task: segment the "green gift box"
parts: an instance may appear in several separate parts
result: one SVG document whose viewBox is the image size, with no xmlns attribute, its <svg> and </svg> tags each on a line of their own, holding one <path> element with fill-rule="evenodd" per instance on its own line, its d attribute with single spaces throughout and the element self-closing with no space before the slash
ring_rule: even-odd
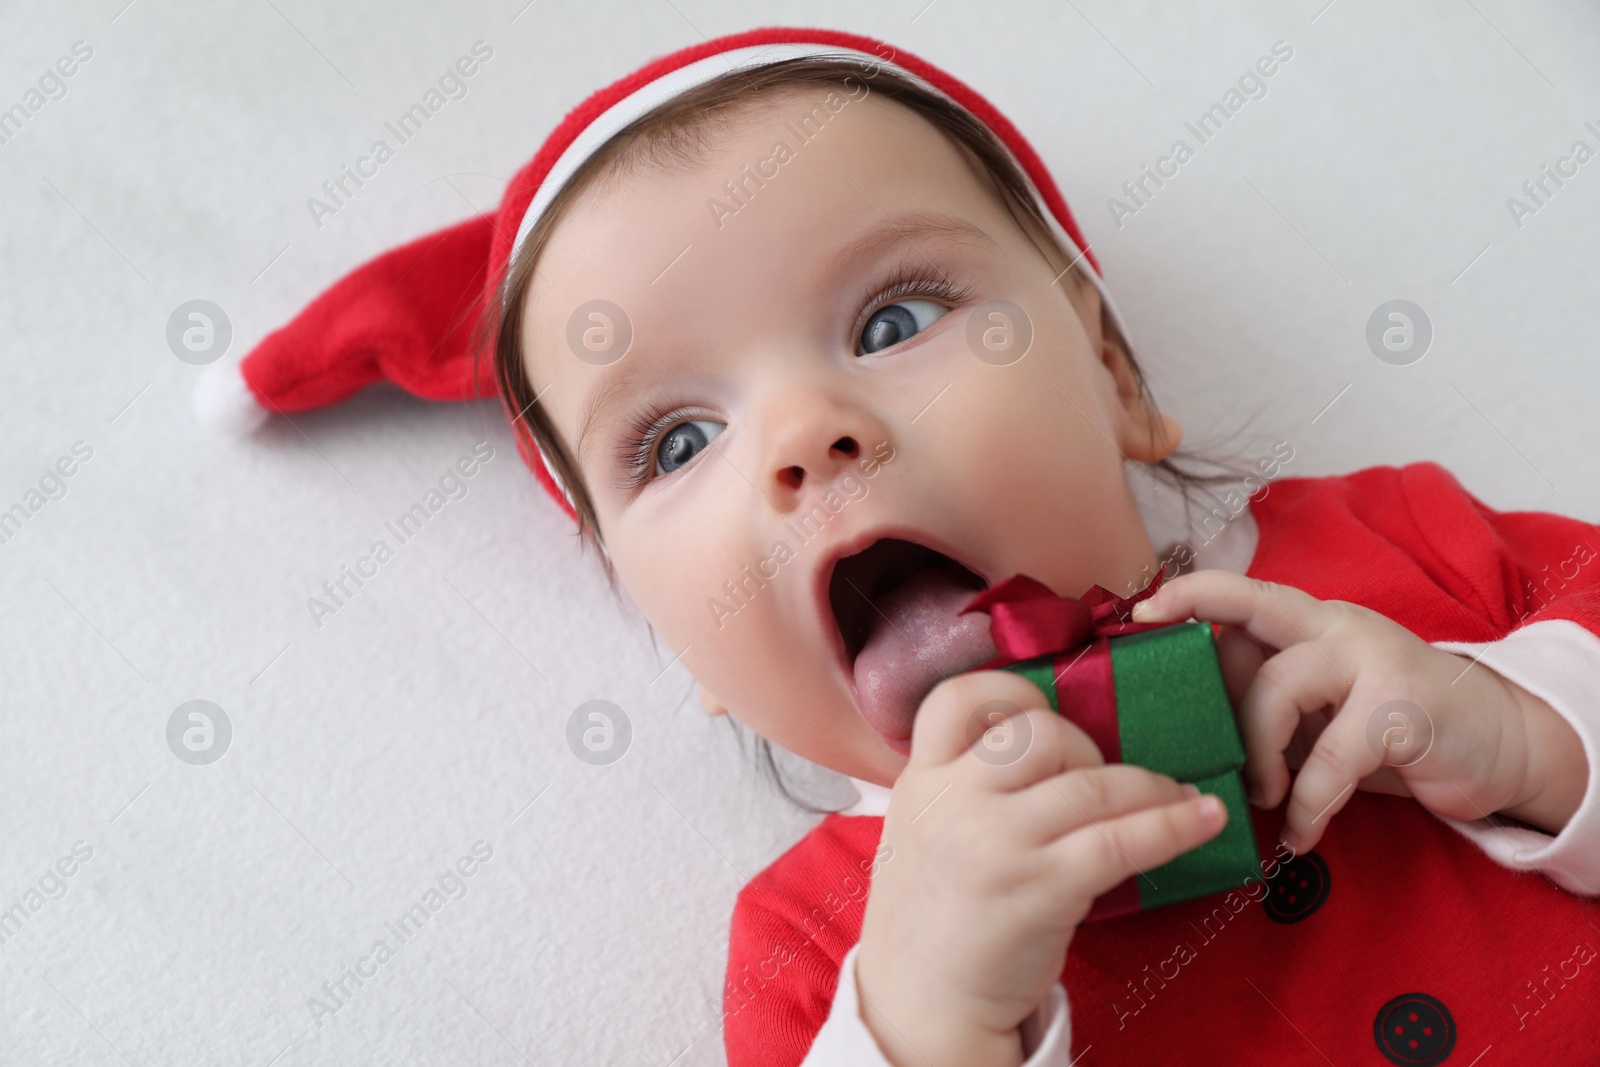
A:
<svg viewBox="0 0 1600 1067">
<path fill-rule="evenodd" d="M 1219 797 L 1228 809 L 1228 823 L 1214 838 L 1165 864 L 1132 877 L 1096 899 L 1086 921 L 1111 918 L 1228 890 L 1261 879 L 1259 858 L 1241 774 L 1245 755 L 1223 680 L 1210 624 L 1202 622 L 1168 624 L 1132 622 L 1131 605 L 1155 592 L 1162 576 L 1134 597 L 1121 598 L 1096 585 L 1082 598 L 1060 597 L 1035 580 L 1018 575 L 981 592 L 964 610 L 987 610 L 999 656 L 982 667 L 1012 670 L 1038 685 L 1055 710 L 1085 730 L 1108 763 L 1122 762 L 1147 767 Z"/>
</svg>

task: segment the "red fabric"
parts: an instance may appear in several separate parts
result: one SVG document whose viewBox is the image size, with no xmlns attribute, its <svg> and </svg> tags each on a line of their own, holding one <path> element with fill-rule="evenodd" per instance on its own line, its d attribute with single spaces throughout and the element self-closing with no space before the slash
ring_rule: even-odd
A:
<svg viewBox="0 0 1600 1067">
<path fill-rule="evenodd" d="M 286 414 L 335 403 L 368 385 L 387 379 L 418 396 L 435 400 L 465 400 L 474 397 L 470 344 L 486 267 L 493 220 L 483 216 L 429 235 L 388 252 L 349 273 L 300 312 L 290 323 L 264 338 L 240 364 L 245 380 L 262 407 Z M 476 396 L 495 397 L 498 393 L 486 361 L 480 369 Z"/>
<path fill-rule="evenodd" d="M 1387 1011 L 1388 1027 L 1422 1027 L 1433 1003 L 1449 1012 L 1453 1049 L 1442 1063 L 1590 1063 L 1600 1039 L 1600 901 L 1568 895 L 1538 873 L 1508 871 L 1412 799 L 1358 791 L 1331 823 L 1315 851 L 1269 873 L 1268 905 L 1239 890 L 1078 928 L 1062 975 L 1071 1004 L 1073 1054 L 1102 1065 L 1182 1062 L 1193 1067 L 1338 1063 L 1343 1067 L 1397 1063 L 1378 1048 L 1379 1015 L 1398 997 L 1422 994 Z M 1342 477 L 1283 479 L 1252 505 L 1261 535 L 1248 575 L 1377 609 L 1429 641 L 1491 641 L 1530 621 L 1566 618 L 1600 634 L 1600 529 L 1576 520 L 1539 513 L 1495 512 L 1434 463 L 1373 468 Z M 730 1067 L 797 1065 L 829 1012 L 840 963 L 858 937 L 867 892 L 860 882 L 879 843 L 882 818 L 832 815 L 741 890 L 731 924 L 724 1035 Z M 1286 806 L 1267 812 L 1251 808 L 1257 840 L 1276 841 Z M 1316 903 L 1319 882 L 1326 896 L 1296 922 L 1274 920 Z"/>
<path fill-rule="evenodd" d="M 708 56 L 739 48 L 787 43 L 812 43 L 851 49 L 879 56 L 926 80 L 966 107 L 1008 146 L 1052 212 L 1098 274 L 1100 268 L 1046 167 L 1018 130 L 981 95 L 928 62 L 869 37 L 827 29 L 768 27 L 709 40 L 656 59 L 585 98 L 548 136 L 532 159 L 512 178 L 496 212 L 451 227 L 383 255 L 354 270 L 254 349 L 240 365 L 246 383 L 263 407 L 283 414 L 337 403 L 361 388 L 385 378 L 428 400 L 456 400 L 499 395 L 487 357 L 481 363 L 476 384 L 468 346 L 477 315 L 490 308 L 525 212 L 561 154 L 606 110 L 659 77 Z M 570 518 L 577 518 L 518 420 L 513 423 L 520 454 L 544 488 Z"/>
</svg>

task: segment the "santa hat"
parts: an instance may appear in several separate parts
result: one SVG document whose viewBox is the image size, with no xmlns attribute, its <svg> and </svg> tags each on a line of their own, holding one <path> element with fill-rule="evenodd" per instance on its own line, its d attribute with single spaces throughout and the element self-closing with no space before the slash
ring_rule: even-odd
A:
<svg viewBox="0 0 1600 1067">
<path fill-rule="evenodd" d="M 382 254 L 340 280 L 238 362 L 213 365 L 197 384 L 194 400 L 197 415 L 208 425 L 240 434 L 250 432 L 274 414 L 286 415 L 339 402 L 367 385 L 386 379 L 423 398 L 456 401 L 499 395 L 490 359 L 473 360 L 473 332 L 480 313 L 490 306 L 503 272 L 557 192 L 585 160 L 625 125 L 661 104 L 720 75 L 802 57 L 841 57 L 897 72 L 963 106 L 1004 144 L 1024 173 L 1058 241 L 1076 260 L 1086 259 L 1103 302 L 1125 338 L 1128 334 L 1076 223 L 1042 161 L 1015 127 L 985 98 L 929 62 L 869 37 L 831 30 L 771 27 L 720 37 L 661 57 L 589 96 L 566 116 L 510 183 L 496 211 L 447 228 Z M 521 455 L 563 510 L 576 519 L 573 502 L 531 436 L 519 426 L 515 435 Z"/>
</svg>

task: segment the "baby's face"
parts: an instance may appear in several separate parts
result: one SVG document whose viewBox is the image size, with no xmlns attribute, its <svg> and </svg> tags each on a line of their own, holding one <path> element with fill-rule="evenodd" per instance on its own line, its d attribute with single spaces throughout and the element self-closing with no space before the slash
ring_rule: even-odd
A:
<svg viewBox="0 0 1600 1067">
<path fill-rule="evenodd" d="M 1120 358 L 1101 336 L 1098 292 L 1052 265 L 998 201 L 979 168 L 924 119 L 857 84 L 854 97 L 820 88 L 787 94 L 740 118 L 707 158 L 686 171 L 646 172 L 590 189 L 550 236 L 525 308 L 529 376 L 591 491 L 601 532 L 620 580 L 673 652 L 730 712 L 776 744 L 844 773 L 890 785 L 906 762 L 912 714 L 936 681 L 992 658 L 985 614 L 956 615 L 977 589 L 1022 571 L 1071 596 L 1097 583 L 1119 591 L 1156 567 L 1156 557 L 1126 485 L 1123 456 L 1151 461 L 1176 447 L 1176 424 L 1157 419 L 1158 445 L 1151 446 L 1146 411 Z M 633 336 L 624 356 L 606 364 L 607 322 L 574 313 L 596 299 L 620 307 Z M 798 120 L 816 106 L 826 125 L 801 143 Z M 924 278 L 904 292 L 879 295 L 903 277 Z M 1007 301 L 1024 315 L 989 312 L 992 301 Z M 1026 327 L 1033 337 L 1021 359 L 1016 341 Z"/>
</svg>

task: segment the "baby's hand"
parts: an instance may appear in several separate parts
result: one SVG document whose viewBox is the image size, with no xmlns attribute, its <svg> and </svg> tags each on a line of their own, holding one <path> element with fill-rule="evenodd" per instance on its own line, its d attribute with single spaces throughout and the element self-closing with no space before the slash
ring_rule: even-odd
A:
<svg viewBox="0 0 1600 1067">
<path fill-rule="evenodd" d="M 1587 783 L 1586 761 L 1576 732 L 1550 705 L 1472 660 L 1434 648 L 1402 626 L 1370 609 L 1345 601 L 1321 601 L 1300 590 L 1223 571 L 1205 570 L 1175 578 L 1133 609 L 1135 621 L 1180 621 L 1191 617 L 1220 624 L 1218 652 L 1247 753 L 1244 777 L 1253 802 L 1266 809 L 1278 806 L 1290 784 L 1285 751 L 1311 744 L 1293 787 L 1283 837 L 1296 852 L 1314 848 L 1332 816 L 1347 802 L 1354 788 L 1411 796 L 1439 815 L 1470 821 L 1499 811 L 1558 833 L 1576 809 Z M 1331 709 L 1325 726 L 1317 711 Z"/>
<path fill-rule="evenodd" d="M 1022 1062 L 1019 1026 L 1059 981 L 1071 937 L 1097 897 L 1132 875 L 1162 864 L 1218 834 L 1227 818 L 1215 797 L 1198 797 L 1170 777 L 1128 764 L 1107 765 L 1087 733 L 1052 711 L 1039 688 L 1012 672 L 989 670 L 959 675 L 939 683 L 924 699 L 914 723 L 911 756 L 893 788 L 880 843 L 893 851 L 874 874 L 863 921 L 855 972 L 863 1019 L 890 1063 L 923 1067 Z"/>
</svg>

